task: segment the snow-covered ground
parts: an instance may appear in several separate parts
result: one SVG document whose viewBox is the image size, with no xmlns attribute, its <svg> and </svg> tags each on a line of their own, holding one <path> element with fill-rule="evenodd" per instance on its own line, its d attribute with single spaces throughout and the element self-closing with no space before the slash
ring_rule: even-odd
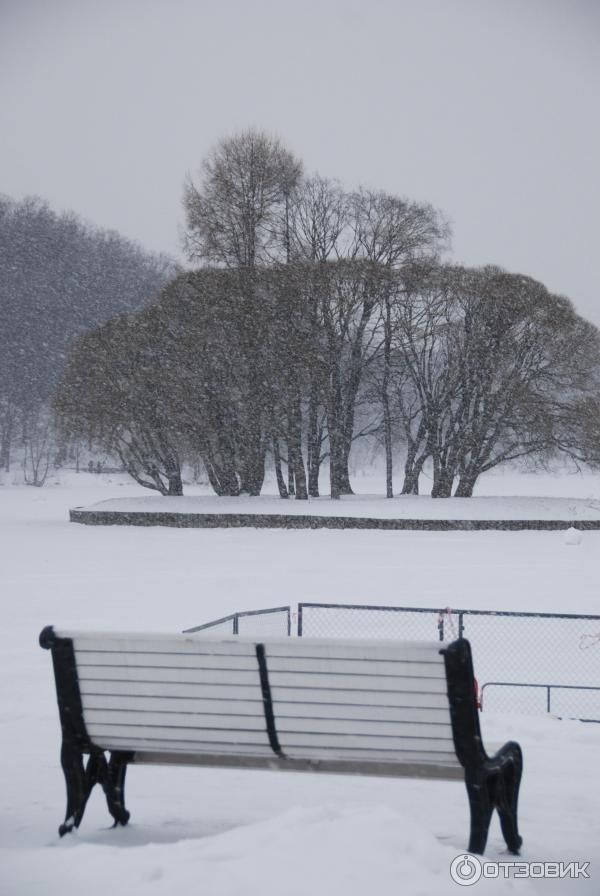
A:
<svg viewBox="0 0 600 896">
<path fill-rule="evenodd" d="M 163 894 L 201 892 L 211 896 L 276 896 L 399 894 L 431 896 L 458 891 L 449 874 L 450 861 L 464 849 L 468 831 L 466 794 L 462 784 L 196 769 L 131 768 L 127 781 L 131 827 L 110 831 L 101 793 L 94 794 L 79 833 L 60 842 L 55 831 L 64 811 L 64 786 L 58 760 L 59 729 L 49 655 L 36 645 L 40 629 L 49 622 L 60 627 L 176 631 L 239 610 L 294 603 L 300 600 L 599 613 L 598 560 L 600 532 L 584 532 L 580 545 L 569 545 L 561 532 L 431 532 L 216 530 L 77 526 L 68 522 L 68 508 L 145 492 L 121 477 L 80 474 L 40 490 L 7 485 L 0 489 L 0 590 L 4 605 L 0 729 L 3 748 L 3 783 L 0 792 L 0 892 L 13 896 L 52 894 Z M 598 893 L 600 889 L 600 787 L 596 768 L 600 751 L 600 725 L 485 713 L 482 717 L 484 741 L 496 743 L 512 737 L 523 743 L 525 764 L 520 817 L 526 860 L 591 861 L 589 881 L 479 881 L 475 893 Z M 490 479 L 489 493 L 600 500 L 600 478 L 512 477 Z M 486 858 L 501 858 L 502 840 L 495 820 Z M 373 493 L 373 482 L 365 479 L 363 492 Z"/>
</svg>

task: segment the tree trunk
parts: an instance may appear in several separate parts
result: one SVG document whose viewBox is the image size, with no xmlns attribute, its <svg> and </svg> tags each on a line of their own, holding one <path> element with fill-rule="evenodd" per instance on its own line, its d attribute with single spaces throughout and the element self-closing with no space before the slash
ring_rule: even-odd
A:
<svg viewBox="0 0 600 896">
<path fill-rule="evenodd" d="M 12 440 L 13 419 L 12 414 L 10 409 L 8 409 L 5 414 L 4 424 L 2 430 L 2 438 L 0 444 L 0 468 L 4 468 L 6 472 L 10 472 L 10 456 Z"/>
<path fill-rule="evenodd" d="M 388 394 L 390 374 L 392 327 L 391 326 L 391 307 L 389 294 L 386 290 L 385 301 L 384 338 L 384 365 L 381 397 L 383 410 L 384 424 L 384 434 L 386 469 L 386 498 L 393 498 L 393 468 L 392 445 L 392 432 L 389 393 Z"/>
<path fill-rule="evenodd" d="M 183 496 L 183 487 L 180 469 L 170 472 L 168 476 L 168 496 Z"/>
<path fill-rule="evenodd" d="M 305 468 L 302 453 L 301 435 L 302 431 L 302 411 L 299 397 L 295 396 L 289 407 L 288 414 L 288 454 L 294 476 L 297 500 L 305 500 L 308 498 Z"/>
<path fill-rule="evenodd" d="M 434 473 L 434 480 L 431 495 L 432 498 L 447 498 L 451 497 L 454 478 L 454 474 L 445 468 L 443 468 Z"/>
<path fill-rule="evenodd" d="M 425 454 L 416 459 L 413 452 L 411 456 L 410 452 L 405 463 L 404 474 L 404 480 L 401 495 L 419 495 L 419 479 L 425 462 L 427 458 Z"/>
<path fill-rule="evenodd" d="M 318 430 L 318 398 L 315 385 L 312 385 L 309 400 L 307 434 L 307 455 L 308 477 L 308 492 L 311 497 L 319 497 L 319 481 L 320 455 L 321 447 Z"/>
<path fill-rule="evenodd" d="M 391 419 L 389 403 L 389 398 L 386 390 L 382 395 L 384 422 L 385 457 L 386 461 L 386 498 L 393 498 L 393 468 L 392 445 L 392 438 Z"/>
<path fill-rule="evenodd" d="M 330 494 L 332 499 L 339 499 L 342 491 L 342 485 L 340 479 L 341 457 L 340 459 L 341 450 L 340 441 L 336 432 L 329 429 L 330 451 Z"/>
<path fill-rule="evenodd" d="M 243 455 L 239 466 L 240 486 L 240 493 L 255 496 L 259 496 L 264 482 L 265 468 L 265 448 L 259 426 L 254 426 L 246 432 L 243 442 Z"/>
<path fill-rule="evenodd" d="M 470 473 L 463 473 L 460 477 L 454 495 L 456 497 L 468 498 L 472 497 L 475 485 L 479 475 L 478 473 L 468 472 Z"/>
<path fill-rule="evenodd" d="M 220 464 L 216 458 L 208 452 L 202 455 L 202 459 L 205 466 L 210 484 L 218 496 L 238 496 L 240 490 L 237 478 L 232 464 Z"/>
<path fill-rule="evenodd" d="M 11 440 L 9 431 L 3 433 L 2 442 L 0 446 L 0 468 L 3 468 L 6 472 L 10 472 L 10 448 Z"/>
<path fill-rule="evenodd" d="M 350 495 L 354 494 L 350 481 L 349 472 L 349 451 L 343 450 L 342 457 L 342 463 L 339 472 L 340 494 L 345 495 Z"/>
<path fill-rule="evenodd" d="M 281 458 L 278 439 L 273 436 L 273 450 L 275 470 L 277 483 L 280 497 L 286 500 L 289 496 L 288 490 L 286 487 L 282 471 Z"/>
<path fill-rule="evenodd" d="M 330 483 L 331 497 L 337 499 L 343 494 L 347 494 L 346 486 L 347 470 L 344 478 L 344 453 L 341 435 L 338 430 L 335 421 L 332 425 L 328 423 L 328 427 L 330 447 Z"/>
</svg>

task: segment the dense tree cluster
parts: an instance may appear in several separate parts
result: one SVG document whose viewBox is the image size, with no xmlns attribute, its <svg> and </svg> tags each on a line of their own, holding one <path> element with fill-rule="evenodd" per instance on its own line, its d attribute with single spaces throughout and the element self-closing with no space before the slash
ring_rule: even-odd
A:
<svg viewBox="0 0 600 896">
<path fill-rule="evenodd" d="M 218 144 L 206 160 L 198 184 L 189 178 L 184 190 L 188 253 L 201 267 L 174 278 L 155 302 L 137 314 L 120 316 L 80 338 L 71 355 L 55 405 L 65 434 L 87 437 L 118 455 L 136 480 L 169 496 L 182 493 L 182 463 L 201 458 L 212 486 L 219 495 L 260 494 L 269 456 L 283 497 L 318 496 L 320 467 L 327 459 L 332 497 L 350 493 L 349 458 L 355 440 L 366 433 L 381 440 L 386 458 L 387 495 L 392 496 L 393 459 L 400 447 L 405 453 L 403 493 L 417 493 L 423 466 L 431 465 L 434 497 L 470 496 L 478 476 L 498 464 L 521 457 L 544 459 L 563 453 L 578 461 L 596 462 L 598 425 L 597 376 L 600 346 L 596 329 L 577 315 L 569 302 L 530 278 L 493 267 L 470 269 L 445 263 L 440 259 L 450 240 L 446 219 L 429 205 L 370 190 L 344 191 L 336 181 L 304 176 L 300 162 L 277 139 L 249 130 Z"/>
<path fill-rule="evenodd" d="M 61 376 L 68 351 L 81 333 L 99 326 L 118 313 L 135 311 L 147 304 L 176 273 L 175 265 L 166 258 L 150 254 L 113 232 L 92 228 L 72 214 L 56 214 L 41 200 L 33 198 L 18 202 L 0 195 L 0 433 L 0 469 L 9 469 L 12 446 L 18 445 L 27 449 L 26 456 L 33 457 L 37 446 L 47 446 L 49 426 L 48 406 Z"/>
</svg>

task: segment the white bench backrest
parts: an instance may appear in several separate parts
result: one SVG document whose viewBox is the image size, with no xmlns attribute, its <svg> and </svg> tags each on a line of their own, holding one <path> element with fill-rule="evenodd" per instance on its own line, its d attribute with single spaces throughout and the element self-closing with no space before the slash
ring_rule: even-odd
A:
<svg viewBox="0 0 600 896">
<path fill-rule="evenodd" d="M 437 643 L 407 642 L 393 643 L 303 639 L 265 643 L 268 670 L 279 742 L 285 754 L 291 758 L 353 759 L 366 761 L 423 762 L 430 761 L 443 764 L 457 762 L 454 751 L 443 660 Z"/>
<path fill-rule="evenodd" d="M 266 732 L 261 688 L 254 643 L 238 641 L 223 642 L 189 636 L 137 636 L 84 634 L 72 636 L 73 640 L 86 727 L 93 743 L 104 749 L 170 751 L 272 755 Z"/>
<path fill-rule="evenodd" d="M 400 763 L 429 762 L 439 765 L 459 765 L 454 752 L 443 659 L 437 642 L 329 641 L 322 639 L 277 639 L 219 638 L 203 635 L 141 635 L 135 634 L 56 632 L 73 640 L 86 727 L 92 742 L 103 749 L 264 757 L 273 756 L 266 726 L 256 643 L 264 644 L 277 736 L 284 755 L 291 759 L 325 759 Z"/>
</svg>

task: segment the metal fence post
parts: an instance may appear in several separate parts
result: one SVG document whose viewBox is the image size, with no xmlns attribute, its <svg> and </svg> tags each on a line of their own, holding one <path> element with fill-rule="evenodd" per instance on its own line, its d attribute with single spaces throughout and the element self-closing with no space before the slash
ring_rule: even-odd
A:
<svg viewBox="0 0 600 896">
<path fill-rule="evenodd" d="M 297 633 L 298 637 L 302 637 L 303 631 L 302 611 L 303 607 L 302 603 L 298 603 L 298 614 L 297 629 Z"/>
<path fill-rule="evenodd" d="M 233 615 L 233 634 L 238 636 L 239 632 L 239 616 L 237 613 Z"/>
</svg>

